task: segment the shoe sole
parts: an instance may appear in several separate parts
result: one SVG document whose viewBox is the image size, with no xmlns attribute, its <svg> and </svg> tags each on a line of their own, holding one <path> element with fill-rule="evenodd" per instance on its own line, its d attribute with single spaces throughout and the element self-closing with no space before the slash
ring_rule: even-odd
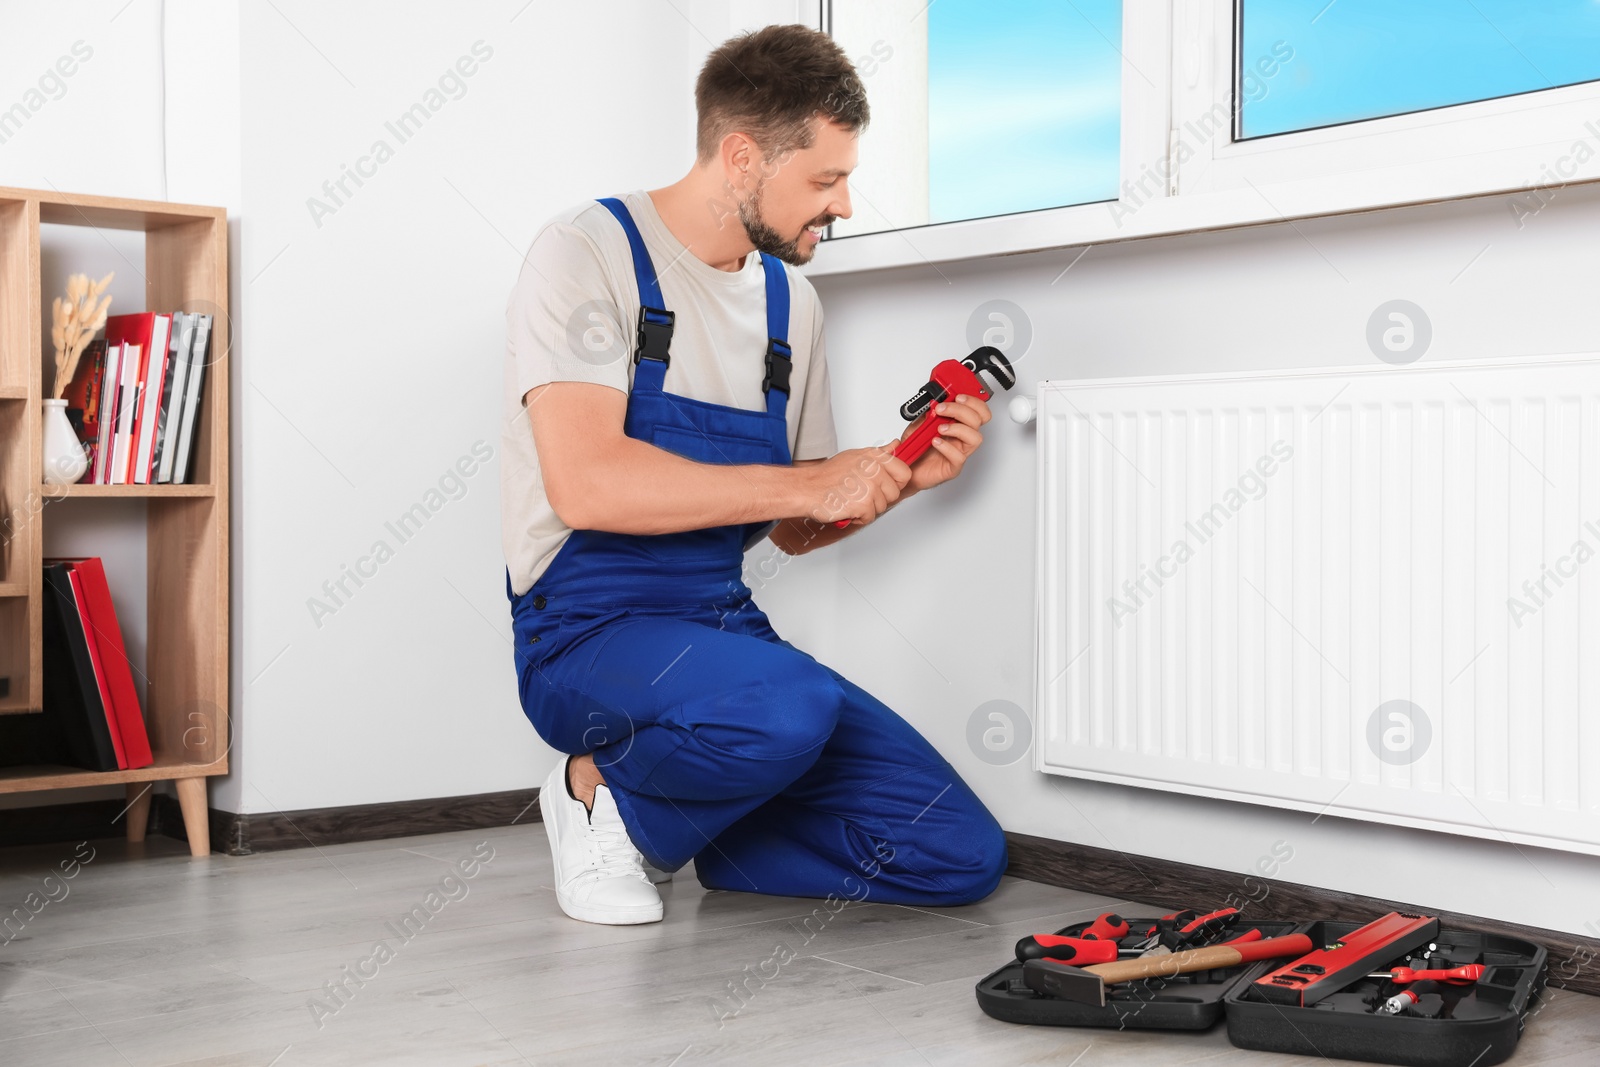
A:
<svg viewBox="0 0 1600 1067">
<path fill-rule="evenodd" d="M 558 892 L 557 901 L 564 913 L 577 920 L 603 925 L 634 925 L 662 921 L 664 910 L 660 904 L 648 909 L 610 907 L 597 905 L 586 905 L 569 902 Z"/>
<path fill-rule="evenodd" d="M 581 921 L 609 925 L 633 925 L 661 921 L 665 910 L 659 900 L 653 907 L 641 908 L 628 908 L 580 903 L 569 901 L 558 888 L 556 897 L 561 910 L 570 917 Z M 542 787 L 539 795 L 541 818 L 545 825 L 552 855 L 553 875 L 559 864 L 559 842 L 546 797 L 548 789 Z"/>
</svg>

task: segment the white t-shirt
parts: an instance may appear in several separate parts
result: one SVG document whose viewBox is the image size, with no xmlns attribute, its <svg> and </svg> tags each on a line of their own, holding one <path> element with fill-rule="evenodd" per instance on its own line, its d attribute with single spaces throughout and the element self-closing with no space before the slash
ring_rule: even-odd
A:
<svg viewBox="0 0 1600 1067">
<path fill-rule="evenodd" d="M 524 396 L 530 389 L 554 381 L 592 382 L 629 392 L 635 368 L 631 355 L 641 306 L 628 240 L 619 221 L 599 202 L 587 201 L 556 214 L 536 233 L 508 302 L 501 459 L 502 542 L 514 595 L 528 591 L 572 532 L 548 504 Z M 666 307 L 676 315 L 664 390 L 706 402 L 754 410 L 767 408 L 762 388 L 767 340 L 764 270 L 756 253 L 748 254 L 740 271 L 722 271 L 697 258 L 669 231 L 644 190 L 622 196 L 650 254 Z M 786 414 L 790 452 L 794 460 L 828 458 L 837 452 L 819 300 L 811 282 L 789 267 L 790 313 L 787 338 L 793 353 Z"/>
</svg>

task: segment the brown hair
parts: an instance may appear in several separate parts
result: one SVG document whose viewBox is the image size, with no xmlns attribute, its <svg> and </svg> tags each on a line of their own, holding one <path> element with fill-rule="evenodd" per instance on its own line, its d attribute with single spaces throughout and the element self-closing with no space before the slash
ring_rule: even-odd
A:
<svg viewBox="0 0 1600 1067">
<path fill-rule="evenodd" d="M 702 164 L 712 159 L 726 134 L 736 131 L 748 134 L 769 160 L 792 149 L 808 148 L 814 140 L 809 120 L 819 114 L 855 133 L 866 127 L 870 117 L 864 86 L 854 67 L 841 48 L 829 36 L 802 24 L 770 25 L 732 38 L 712 51 L 698 76 L 695 92 L 697 111 L 697 157 Z"/>
</svg>

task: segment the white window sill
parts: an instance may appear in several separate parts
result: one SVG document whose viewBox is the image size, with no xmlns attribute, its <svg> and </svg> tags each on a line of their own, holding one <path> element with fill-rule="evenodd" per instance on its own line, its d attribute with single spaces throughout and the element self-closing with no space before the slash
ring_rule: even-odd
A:
<svg viewBox="0 0 1600 1067">
<path fill-rule="evenodd" d="M 1600 109 L 1592 122 L 1568 127 L 1563 136 L 1426 162 L 1265 184 L 1247 182 L 1243 187 L 1152 198 L 1139 203 L 1120 200 L 824 240 L 803 273 L 813 277 L 965 260 L 1215 230 L 1478 197 L 1505 196 L 1508 221 L 1520 228 L 1570 185 L 1600 181 Z M 1254 152 L 1256 141 L 1229 147 Z"/>
</svg>

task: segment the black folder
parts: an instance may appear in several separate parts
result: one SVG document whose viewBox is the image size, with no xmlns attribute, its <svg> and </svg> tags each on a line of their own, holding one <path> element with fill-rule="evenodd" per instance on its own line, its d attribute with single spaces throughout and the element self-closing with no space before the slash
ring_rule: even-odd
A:
<svg viewBox="0 0 1600 1067">
<path fill-rule="evenodd" d="M 88 641 L 93 639 L 78 611 L 66 564 L 45 565 L 42 613 L 43 645 L 43 708 L 45 717 L 51 720 L 61 742 L 63 762 L 93 770 L 119 770 L 107 715 L 97 682 Z"/>
</svg>

